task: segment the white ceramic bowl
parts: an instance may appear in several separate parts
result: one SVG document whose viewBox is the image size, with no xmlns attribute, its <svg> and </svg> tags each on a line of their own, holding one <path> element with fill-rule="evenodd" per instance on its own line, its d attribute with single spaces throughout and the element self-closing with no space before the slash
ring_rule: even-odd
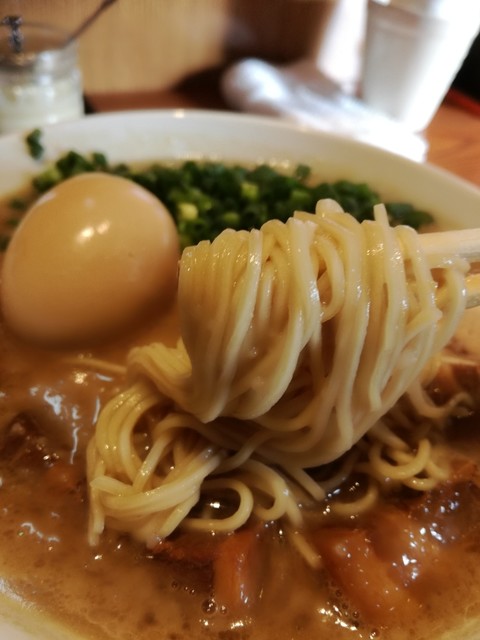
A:
<svg viewBox="0 0 480 640">
<path fill-rule="evenodd" d="M 411 202 L 433 213 L 441 224 L 459 227 L 480 227 L 480 189 L 446 172 L 427 165 L 421 165 L 373 147 L 341 137 L 311 131 L 297 126 L 266 118 L 205 111 L 175 110 L 171 111 L 141 111 L 90 116 L 78 121 L 44 128 L 43 142 L 47 150 L 46 161 L 54 160 L 67 150 L 74 149 L 80 152 L 104 151 L 111 161 L 140 162 L 157 160 L 214 159 L 244 163 L 268 162 L 286 168 L 302 163 L 311 165 L 315 173 L 326 180 L 343 178 L 367 182 L 385 198 Z M 65 639 L 65 631 L 49 626 L 29 609 L 7 597 L 0 597 L 0 638 L 7 640 L 48 640 Z M 0 139 L 0 195 L 12 193 L 40 171 L 43 165 L 28 156 L 23 135 L 11 134 Z M 0 591 L 9 592 L 0 575 Z"/>
</svg>

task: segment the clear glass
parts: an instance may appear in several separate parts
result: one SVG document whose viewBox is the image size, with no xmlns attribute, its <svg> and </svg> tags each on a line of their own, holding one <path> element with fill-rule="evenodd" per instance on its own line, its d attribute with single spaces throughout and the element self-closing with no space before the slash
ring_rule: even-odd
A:
<svg viewBox="0 0 480 640">
<path fill-rule="evenodd" d="M 364 60 L 361 82 L 361 97 L 368 105 L 406 125 L 413 131 L 421 131 L 428 125 L 449 88 L 469 49 L 480 27 L 480 2 L 476 0 L 369 0 L 368 5 Z"/>
<path fill-rule="evenodd" d="M 64 46 L 67 36 L 64 32 L 45 25 L 31 24 L 22 24 L 23 45 L 21 53 L 16 53 L 12 50 L 9 33 L 5 28 L 0 35 L 0 133 L 22 130 L 26 130 L 48 124 L 81 117 L 84 112 L 81 72 L 79 68 L 76 42 Z"/>
</svg>

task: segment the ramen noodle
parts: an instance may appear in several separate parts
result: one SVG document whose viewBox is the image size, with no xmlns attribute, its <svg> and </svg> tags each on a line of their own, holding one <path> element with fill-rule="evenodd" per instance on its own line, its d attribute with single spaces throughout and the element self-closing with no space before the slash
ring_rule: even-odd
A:
<svg viewBox="0 0 480 640">
<path fill-rule="evenodd" d="M 424 390 L 426 365 L 451 339 L 465 306 L 465 274 L 469 267 L 463 260 L 444 261 L 424 255 L 417 232 L 407 226 L 390 227 L 384 207 L 377 205 L 374 220 L 359 223 L 332 201 L 319 201 L 315 214 L 299 212 L 285 223 L 269 220 L 259 231 L 224 231 L 212 243 L 205 241 L 185 250 L 180 261 L 178 297 L 181 339 L 174 349 L 157 342 L 131 349 L 126 372 L 130 384 L 103 407 L 88 452 L 88 478 L 90 486 L 90 541 L 96 544 L 105 526 L 129 533 L 152 548 L 179 528 L 221 532 L 236 531 L 252 519 L 264 522 L 279 520 L 293 532 L 301 531 L 304 505 L 322 505 L 349 474 L 360 473 L 365 479 L 365 492 L 350 501 L 330 505 L 338 515 L 351 516 L 374 506 L 380 493 L 402 485 L 424 492 L 448 477 L 448 467 L 438 454 L 434 434 L 458 402 L 458 397 L 437 408 Z M 216 494 L 228 504 L 221 517 L 215 517 L 205 506 Z M 339 460 L 334 472 L 319 480 L 317 471 Z M 397 433 L 394 426 L 404 423 L 404 432 Z"/>
</svg>

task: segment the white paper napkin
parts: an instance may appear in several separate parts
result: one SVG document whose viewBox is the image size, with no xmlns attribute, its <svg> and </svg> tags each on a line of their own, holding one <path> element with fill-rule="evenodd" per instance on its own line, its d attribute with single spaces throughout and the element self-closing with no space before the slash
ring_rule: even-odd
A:
<svg viewBox="0 0 480 640">
<path fill-rule="evenodd" d="M 388 150 L 416 161 L 424 161 L 428 147 L 426 140 L 421 135 L 413 133 L 402 125 L 373 110 L 357 99 L 342 92 L 337 85 L 322 74 L 311 61 L 305 60 L 284 67 L 274 66 L 258 59 L 250 58 L 235 64 L 226 71 L 222 79 L 222 91 L 229 105 L 238 110 L 259 114 L 275 116 L 306 125 L 318 130 L 333 132 L 353 138 Z"/>
</svg>

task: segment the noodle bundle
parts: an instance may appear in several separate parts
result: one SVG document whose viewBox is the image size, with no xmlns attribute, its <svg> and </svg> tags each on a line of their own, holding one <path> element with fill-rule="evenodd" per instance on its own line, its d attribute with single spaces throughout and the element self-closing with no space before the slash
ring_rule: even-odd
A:
<svg viewBox="0 0 480 640">
<path fill-rule="evenodd" d="M 421 374 L 430 358 L 449 342 L 465 306 L 465 262 L 425 256 L 416 231 L 406 226 L 390 227 L 385 209 L 377 205 L 374 220 L 359 223 L 332 201 L 319 201 L 315 214 L 298 212 L 285 223 L 270 220 L 259 231 L 223 231 L 212 243 L 205 241 L 184 251 L 180 264 L 178 297 L 181 339 L 175 349 L 156 343 L 131 349 L 127 364 L 130 386 L 102 409 L 88 452 L 91 510 L 90 539 L 95 542 L 106 524 L 152 544 L 181 526 L 229 532 L 241 526 L 253 515 L 265 521 L 284 518 L 295 528 L 300 526 L 304 504 L 321 500 L 356 467 L 370 476 L 370 488 L 362 499 L 366 506 L 372 502 L 385 473 L 412 487 L 432 486 L 446 471 L 433 461 L 429 437 L 408 444 L 389 427 L 389 413 L 406 393 L 421 414 L 428 415 L 432 406 L 421 387 Z M 320 483 L 310 471 L 345 456 L 337 475 Z M 208 505 L 210 497 L 219 496 L 234 507 L 218 516 Z"/>
</svg>

